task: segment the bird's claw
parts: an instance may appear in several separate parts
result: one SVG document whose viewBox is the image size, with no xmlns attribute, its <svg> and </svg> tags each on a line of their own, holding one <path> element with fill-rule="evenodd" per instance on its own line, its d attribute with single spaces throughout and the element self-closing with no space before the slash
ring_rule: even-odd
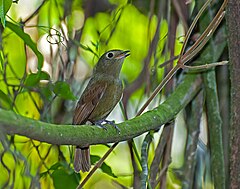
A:
<svg viewBox="0 0 240 189">
<path fill-rule="evenodd" d="M 94 122 L 95 125 L 99 127 L 105 129 L 103 130 L 107 130 L 106 126 L 102 125 L 103 121 L 104 120 L 102 120 Z"/>
<path fill-rule="evenodd" d="M 116 125 L 114 120 L 112 121 L 105 120 L 106 123 L 114 127 L 118 132 L 118 134 L 120 134 L 120 130 L 118 126 Z"/>
<path fill-rule="evenodd" d="M 114 127 L 118 132 L 118 134 L 120 134 L 120 130 L 117 125 L 116 126 L 114 119 L 113 121 L 105 120 L 98 120 L 100 121 L 96 121 L 95 124 L 95 125 L 100 127 L 104 129 L 104 130 L 108 130 L 107 129 L 104 125 L 101 124 L 104 122 L 107 124 L 108 124 Z"/>
</svg>

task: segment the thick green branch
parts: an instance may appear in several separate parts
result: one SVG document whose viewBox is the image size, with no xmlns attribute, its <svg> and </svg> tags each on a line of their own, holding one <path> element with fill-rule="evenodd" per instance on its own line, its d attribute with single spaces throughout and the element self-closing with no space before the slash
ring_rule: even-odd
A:
<svg viewBox="0 0 240 189">
<path fill-rule="evenodd" d="M 79 145 L 106 143 L 124 141 L 140 135 L 147 131 L 159 128 L 163 124 L 168 122 L 174 118 L 178 112 L 186 106 L 197 93 L 200 89 L 201 85 L 201 80 L 199 76 L 195 74 L 188 74 L 172 95 L 162 104 L 154 110 L 145 113 L 131 120 L 118 124 L 121 131 L 120 135 L 112 126 L 107 126 L 107 131 L 98 127 L 86 125 L 81 126 L 67 125 L 59 125 L 47 123 L 26 118 L 16 114 L 13 112 L 0 109 L 0 128 L 9 135 L 17 134 L 29 137 L 29 138 L 53 144 L 64 145 L 64 144 Z"/>
</svg>

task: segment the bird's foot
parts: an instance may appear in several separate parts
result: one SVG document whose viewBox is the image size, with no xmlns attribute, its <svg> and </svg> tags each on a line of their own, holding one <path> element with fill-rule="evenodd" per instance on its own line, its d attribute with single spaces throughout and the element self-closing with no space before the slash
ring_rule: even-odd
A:
<svg viewBox="0 0 240 189">
<path fill-rule="evenodd" d="M 107 129 L 103 124 L 103 122 L 106 120 L 97 120 L 99 121 L 95 121 L 94 124 L 95 125 L 99 127 L 105 129 L 103 130 L 107 130 Z"/>
<path fill-rule="evenodd" d="M 120 134 L 120 130 L 118 126 L 116 125 L 114 120 L 112 121 L 105 120 L 106 123 L 114 127 L 118 132 L 118 134 Z"/>
<path fill-rule="evenodd" d="M 116 126 L 114 119 L 113 121 L 105 120 L 99 120 L 94 122 L 95 125 L 100 127 L 104 129 L 104 130 L 108 130 L 107 129 L 103 124 L 104 123 L 108 124 L 114 127 L 118 132 L 118 134 L 120 134 L 120 130 L 117 125 Z"/>
</svg>

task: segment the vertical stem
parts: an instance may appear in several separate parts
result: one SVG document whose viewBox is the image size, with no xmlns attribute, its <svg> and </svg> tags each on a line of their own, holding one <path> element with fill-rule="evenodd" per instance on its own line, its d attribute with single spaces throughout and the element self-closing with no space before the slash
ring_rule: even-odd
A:
<svg viewBox="0 0 240 189">
<path fill-rule="evenodd" d="M 182 171 L 183 172 L 182 177 L 182 188 L 184 189 L 193 188 L 194 180 L 195 175 L 196 177 L 195 169 L 196 171 L 196 164 L 197 148 L 199 137 L 200 132 L 200 128 L 201 116 L 203 112 L 203 92 L 201 91 L 192 102 L 191 106 L 191 110 L 188 121 L 187 126 L 188 133 L 187 142 L 187 146 L 185 152 L 185 160 L 184 165 Z"/>
<path fill-rule="evenodd" d="M 169 123 L 165 125 L 165 127 L 169 127 L 171 128 L 169 132 L 169 137 L 165 147 L 164 152 L 162 163 L 162 170 L 164 170 L 164 171 L 161 176 L 160 183 L 160 189 L 164 189 L 167 188 L 167 173 L 168 167 L 172 160 L 171 159 L 172 142 L 173 136 L 173 128 L 174 122 L 170 123 Z"/>
<path fill-rule="evenodd" d="M 225 173 L 224 156 L 223 150 L 222 133 L 222 122 L 220 114 L 218 99 L 217 92 L 216 81 L 215 70 L 211 70 L 203 74 L 204 78 L 204 83 L 206 94 L 207 117 L 209 133 L 210 148 L 211 158 L 211 170 L 213 178 L 215 188 L 220 189 L 224 189 L 226 185 L 225 183 L 226 177 Z"/>
<path fill-rule="evenodd" d="M 214 187 L 218 189 L 224 189 L 226 186 L 226 181 L 225 168 L 223 148 L 222 129 L 222 122 L 220 114 L 219 105 L 216 82 L 215 69 L 210 69 L 212 70 L 207 71 L 203 74 L 203 78 L 206 96 L 206 101 L 207 121 L 209 133 L 210 154 L 211 160 L 211 172 L 213 179 Z M 217 46 L 213 38 L 209 43 L 207 47 L 203 50 L 200 59 L 203 62 L 216 62 L 219 58 L 219 52 L 222 52 L 220 46 Z M 209 28 L 210 25 L 212 25 L 212 30 L 216 29 L 217 26 L 211 21 L 213 16 L 211 13 L 212 9 L 209 9 L 209 12 L 203 16 L 200 22 L 200 31 L 205 27 Z M 223 10 L 225 6 L 227 1 L 224 1 L 221 7 L 214 18 L 216 22 L 220 19 L 221 20 L 224 14 Z M 198 1 L 198 4 L 200 7 L 202 2 Z M 206 29 L 204 32 L 205 33 Z"/>
<path fill-rule="evenodd" d="M 148 154 L 149 146 L 152 140 L 152 134 L 149 132 L 146 136 L 143 142 L 141 152 L 141 165 L 142 169 L 141 176 L 141 189 L 146 189 L 147 187 L 149 171 L 148 170 Z"/>
<path fill-rule="evenodd" d="M 158 174 L 160 171 L 160 170 L 159 166 L 161 161 L 163 157 L 164 149 L 168 141 L 169 136 L 172 129 L 170 126 L 165 126 L 167 127 L 164 127 L 163 131 L 160 137 L 159 142 L 155 151 L 155 155 L 150 168 L 150 183 L 152 187 L 152 188 L 156 188 L 157 183 L 158 185 L 157 178 Z M 162 171 L 164 167 L 162 166 L 161 172 Z"/>
</svg>

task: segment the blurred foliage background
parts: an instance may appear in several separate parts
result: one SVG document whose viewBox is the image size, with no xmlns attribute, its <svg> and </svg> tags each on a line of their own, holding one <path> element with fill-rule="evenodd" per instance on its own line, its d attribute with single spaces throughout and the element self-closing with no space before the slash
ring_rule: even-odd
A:
<svg viewBox="0 0 240 189">
<path fill-rule="evenodd" d="M 29 0 L 21 0 L 17 1 L 5 0 L 0 3 L 0 15 L 1 19 L 0 34 L 0 108 L 11 110 L 23 116 L 50 123 L 65 124 L 71 124 L 75 105 L 91 74 L 92 70 L 100 55 L 110 49 L 117 49 L 130 50 L 132 55 L 125 60 L 121 74 L 125 89 L 121 104 L 116 107 L 108 119 L 120 122 L 133 117 L 165 75 L 175 64 L 183 43 L 185 35 L 190 25 L 203 3 L 193 1 L 119 0 L 45 0 L 41 1 Z M 176 120 L 166 125 L 167 130 L 162 129 L 150 133 L 151 137 L 147 150 L 148 166 L 158 169 L 155 177 L 150 174 L 147 183 L 148 188 L 193 188 L 213 188 L 210 164 L 209 139 L 206 108 L 204 104 L 205 92 L 200 93 L 200 104 L 193 103 L 179 113 Z M 1 173 L 0 188 L 76 188 L 78 184 L 87 174 L 75 173 L 72 166 L 74 147 L 70 146 L 57 146 L 37 141 L 21 136 L 6 136 L 1 133 L 0 156 L 0 167 Z M 142 167 L 140 160 L 143 156 L 144 144 L 149 139 L 145 134 L 136 138 L 131 142 L 122 142 L 118 146 L 86 184 L 86 188 L 140 188 Z M 219 60 L 227 59 L 225 23 L 222 23 L 210 44 L 210 50 L 201 53 L 190 62 L 207 64 Z M 228 69 L 224 66 L 216 69 L 216 81 L 218 85 L 219 107 L 218 111 L 222 116 L 223 129 L 228 127 L 229 121 L 229 114 L 223 110 L 229 109 Z M 192 34 L 188 46 L 192 45 L 210 22 L 221 4 L 220 0 L 214 0 L 204 13 Z M 179 71 L 174 79 L 170 81 L 162 93 L 155 98 L 148 108 L 150 110 L 159 105 L 161 101 L 165 99 L 183 79 L 186 71 Z M 91 147 L 91 162 L 96 163 L 108 149 L 110 145 L 96 145 Z M 195 146 L 193 162 L 194 168 L 190 178 L 186 178 L 187 172 L 186 167 L 188 148 L 193 142 Z M 190 119 L 188 115 L 193 115 L 192 111 L 199 108 L 198 121 Z M 223 142 L 224 152 L 227 152 L 226 138 L 223 134 Z M 158 67 L 169 59 L 169 64 L 163 68 Z M 189 128 L 195 122 L 199 123 L 193 131 Z M 196 132 L 196 136 L 189 135 Z"/>
</svg>

